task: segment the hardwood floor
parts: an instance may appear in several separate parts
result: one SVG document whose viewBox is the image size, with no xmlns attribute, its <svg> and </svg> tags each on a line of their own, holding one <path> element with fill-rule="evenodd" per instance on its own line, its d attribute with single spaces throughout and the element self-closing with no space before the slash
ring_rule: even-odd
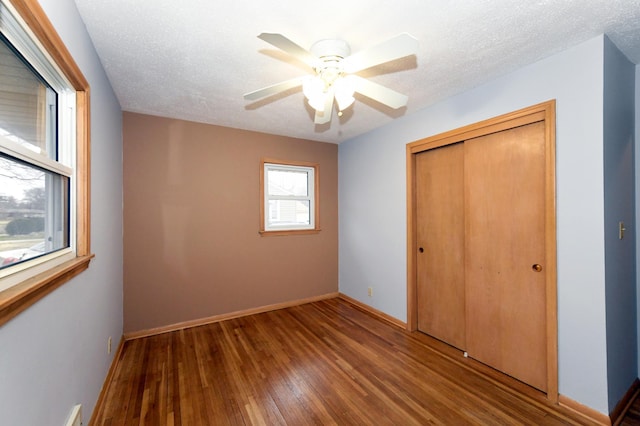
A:
<svg viewBox="0 0 640 426">
<path fill-rule="evenodd" d="M 619 424 L 621 426 L 636 426 L 640 425 L 640 399 L 637 394 L 636 397 L 623 418 Z"/>
<path fill-rule="evenodd" d="M 102 410 L 96 413 L 94 425 L 421 425 L 429 424 L 450 425 L 480 424 L 489 425 L 588 425 L 589 421 L 561 407 L 549 404 L 539 392 L 462 356 L 460 352 L 421 333 L 410 333 L 376 318 L 341 299 L 332 299 L 125 342 L 113 379 L 108 388 Z"/>
</svg>

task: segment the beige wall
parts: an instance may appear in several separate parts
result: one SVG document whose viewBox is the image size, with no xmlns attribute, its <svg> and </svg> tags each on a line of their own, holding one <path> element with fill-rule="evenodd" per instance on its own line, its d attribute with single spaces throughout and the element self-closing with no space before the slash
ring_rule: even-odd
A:
<svg viewBox="0 0 640 426">
<path fill-rule="evenodd" d="M 338 266 L 337 145 L 283 137 L 190 122 L 125 112 L 123 117 L 124 163 L 124 332 L 134 332 L 196 319 L 321 295 L 338 291 Z M 319 162 L 320 180 L 320 234 L 264 237 L 259 235 L 259 171 L 261 157 L 297 161 Z"/>
</svg>

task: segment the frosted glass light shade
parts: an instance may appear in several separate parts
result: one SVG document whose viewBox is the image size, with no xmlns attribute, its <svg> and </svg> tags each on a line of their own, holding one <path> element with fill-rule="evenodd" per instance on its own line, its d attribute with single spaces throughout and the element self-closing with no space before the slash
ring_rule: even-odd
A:
<svg viewBox="0 0 640 426">
<path fill-rule="evenodd" d="M 341 111 L 349 107 L 356 100 L 353 96 L 355 91 L 353 80 L 348 77 L 339 77 L 334 83 L 335 93 L 335 98 L 338 105 L 339 110 Z"/>
<path fill-rule="evenodd" d="M 305 79 L 303 83 L 303 92 L 305 96 L 308 100 L 309 105 L 313 107 L 316 111 L 324 111 L 325 97 L 326 96 L 325 89 L 325 82 L 318 76 L 309 77 Z"/>
</svg>

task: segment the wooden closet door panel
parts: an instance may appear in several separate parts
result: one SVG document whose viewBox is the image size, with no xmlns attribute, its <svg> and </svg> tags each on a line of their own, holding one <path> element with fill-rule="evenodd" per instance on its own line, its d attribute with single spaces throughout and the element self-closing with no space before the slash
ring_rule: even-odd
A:
<svg viewBox="0 0 640 426">
<path fill-rule="evenodd" d="M 417 238 L 418 247 L 424 250 L 417 253 L 417 277 L 418 329 L 430 335 L 461 349 L 465 347 L 464 242 L 464 211 L 463 166 L 464 146 L 460 143 L 423 152 L 416 156 L 416 180 Z"/>
<path fill-rule="evenodd" d="M 536 265 L 545 266 L 544 237 L 545 163 L 544 122 L 538 122 L 465 141 L 465 233 L 466 241 L 465 261 L 467 350 L 470 356 L 496 368 L 545 392 L 547 385 L 546 354 L 546 318 L 545 273 L 534 270 Z"/>
</svg>

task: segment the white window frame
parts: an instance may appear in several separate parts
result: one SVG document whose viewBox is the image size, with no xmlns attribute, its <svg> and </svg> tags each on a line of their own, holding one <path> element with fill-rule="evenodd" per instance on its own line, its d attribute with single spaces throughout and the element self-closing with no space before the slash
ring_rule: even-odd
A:
<svg viewBox="0 0 640 426">
<path fill-rule="evenodd" d="M 286 161 L 270 159 L 262 159 L 260 175 L 261 179 L 261 186 L 260 233 L 263 235 L 283 235 L 301 233 L 315 233 L 320 231 L 319 222 L 319 167 L 317 163 L 294 161 Z M 268 171 L 275 170 L 297 172 L 304 172 L 308 174 L 307 185 L 307 196 L 283 195 L 273 195 L 269 194 Z M 281 201 L 282 200 L 309 201 L 309 224 L 290 224 L 284 225 L 271 223 L 271 215 L 269 209 L 269 201 Z"/>
<path fill-rule="evenodd" d="M 90 251 L 90 225 L 89 178 L 90 150 L 89 121 L 90 113 L 89 86 L 87 81 L 38 3 L 18 0 L 0 0 L 0 30 L 13 46 L 58 94 L 58 154 L 57 161 L 35 153 L 9 138 L 0 139 L 0 151 L 9 156 L 69 178 L 69 247 L 40 257 L 5 268 L 0 271 L 0 326 L 87 268 L 93 256 Z"/>
<path fill-rule="evenodd" d="M 56 160 L 32 150 L 9 138 L 0 136 L 0 151 L 10 157 L 69 179 L 69 247 L 23 262 L 4 268 L 0 270 L 0 291 L 7 289 L 35 275 L 36 271 L 40 271 L 73 259 L 76 253 L 75 237 L 75 195 L 76 181 L 74 171 L 76 148 L 75 140 L 76 112 L 76 99 L 73 87 L 39 43 L 33 39 L 9 4 L 2 2 L 0 6 L 0 31 L 13 46 L 58 95 L 58 110 L 56 126 L 57 145 Z"/>
</svg>

